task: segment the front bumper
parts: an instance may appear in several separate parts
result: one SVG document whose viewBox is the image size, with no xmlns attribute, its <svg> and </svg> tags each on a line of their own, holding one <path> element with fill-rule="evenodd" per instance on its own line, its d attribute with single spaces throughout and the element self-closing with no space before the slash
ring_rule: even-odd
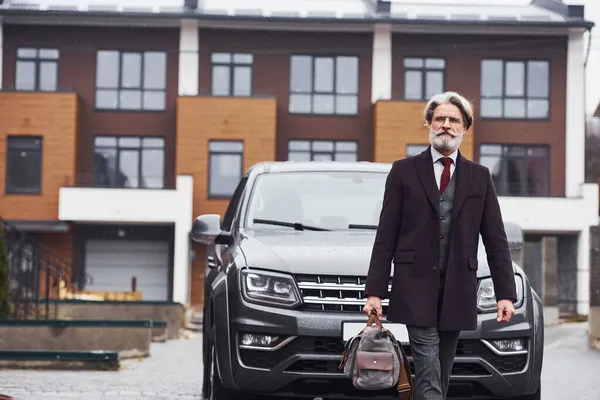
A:
<svg viewBox="0 0 600 400">
<path fill-rule="evenodd" d="M 220 375 L 225 386 L 242 391 L 260 394 L 273 394 L 289 397 L 313 397 L 330 396 L 350 398 L 398 398 L 394 389 L 383 392 L 360 392 L 354 389 L 351 383 L 338 369 L 344 343 L 342 339 L 342 322 L 366 322 L 364 315 L 352 313 L 287 310 L 246 303 L 238 292 L 230 292 L 215 300 L 215 337 Z M 526 298 L 509 324 L 496 322 L 494 314 L 479 314 L 478 330 L 462 332 L 452 373 L 448 397 L 464 397 L 476 399 L 490 399 L 500 397 L 514 397 L 535 392 L 539 386 L 543 348 L 543 320 L 540 326 L 541 305 L 533 298 Z M 273 351 L 266 351 L 240 348 L 242 333 L 274 334 L 284 338 L 294 336 L 288 343 Z M 501 355 L 491 350 L 482 340 L 506 339 L 525 338 L 527 345 L 527 354 Z M 409 346 L 405 346 L 405 350 L 412 363 Z"/>
</svg>

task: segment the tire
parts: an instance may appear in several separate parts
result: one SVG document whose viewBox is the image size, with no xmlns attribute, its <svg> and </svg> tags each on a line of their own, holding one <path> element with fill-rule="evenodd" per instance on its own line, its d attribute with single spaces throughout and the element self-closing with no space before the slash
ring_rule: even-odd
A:
<svg viewBox="0 0 600 400">
<path fill-rule="evenodd" d="M 203 389 L 203 397 L 208 400 L 246 400 L 251 398 L 250 396 L 238 391 L 229 389 L 223 386 L 219 373 L 217 365 L 216 348 L 212 343 L 209 344 L 210 352 L 210 363 L 209 368 L 204 368 L 205 374 L 203 375 L 208 376 L 207 387 L 207 394 L 204 393 L 204 386 Z M 213 329 L 213 338 L 214 334 L 214 326 Z"/>
</svg>

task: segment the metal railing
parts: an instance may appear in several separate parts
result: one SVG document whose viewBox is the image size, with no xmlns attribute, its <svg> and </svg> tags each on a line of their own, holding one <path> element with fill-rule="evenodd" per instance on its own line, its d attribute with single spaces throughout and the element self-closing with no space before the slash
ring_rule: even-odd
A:
<svg viewBox="0 0 600 400">
<path fill-rule="evenodd" d="M 161 175 L 159 176 L 151 176 L 145 175 L 130 177 L 120 173 L 78 173 L 75 177 L 75 182 L 66 181 L 64 186 L 71 186 L 89 188 L 103 188 L 126 189 L 174 189 L 175 187 L 173 180 Z"/>
<path fill-rule="evenodd" d="M 81 285 L 90 280 L 88 276 L 83 276 L 75 282 L 72 276 L 72 268 L 70 264 L 40 242 L 8 222 L 0 218 L 0 269 L 6 279 L 0 279 L 0 300 L 5 303 L 4 310 L 0 318 L 25 319 L 58 319 L 58 310 L 59 304 L 56 300 L 63 298 L 63 292 L 69 289 L 73 292 L 78 292 Z"/>
</svg>

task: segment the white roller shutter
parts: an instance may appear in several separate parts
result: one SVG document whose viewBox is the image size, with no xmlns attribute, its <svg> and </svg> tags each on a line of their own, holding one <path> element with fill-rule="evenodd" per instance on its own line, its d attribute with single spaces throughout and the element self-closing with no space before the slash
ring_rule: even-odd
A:
<svg viewBox="0 0 600 400">
<path fill-rule="evenodd" d="M 137 279 L 137 290 L 142 292 L 142 300 L 168 300 L 169 252 L 168 242 L 149 241 L 103 240 L 89 240 L 86 244 L 86 253 L 85 262 L 86 274 L 92 277 L 93 283 L 87 285 L 85 290 L 110 291 L 131 291 L 131 279 L 134 275 Z"/>
</svg>

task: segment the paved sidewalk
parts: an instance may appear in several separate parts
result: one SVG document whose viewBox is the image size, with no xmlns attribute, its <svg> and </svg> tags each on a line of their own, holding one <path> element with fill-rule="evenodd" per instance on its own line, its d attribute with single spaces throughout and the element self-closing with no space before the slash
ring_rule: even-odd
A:
<svg viewBox="0 0 600 400">
<path fill-rule="evenodd" d="M 120 371 L 52 371 L 0 370 L 0 394 L 9 394 L 17 400 L 66 400 L 70 399 L 103 400 L 163 399 L 168 400 L 201 400 L 202 358 L 201 335 L 192 338 L 152 344 L 150 358 L 138 360 L 124 360 Z"/>
<path fill-rule="evenodd" d="M 201 337 L 197 336 L 193 338 L 152 344 L 151 357 L 143 360 L 124 360 L 122 370 L 117 372 L 76 371 L 72 372 L 56 371 L 0 370 L 0 394 L 10 394 L 17 400 L 67 400 L 71 399 L 102 400 L 145 400 L 149 399 L 182 400 L 201 400 Z M 587 346 L 586 331 L 587 323 L 569 324 L 546 328 L 546 345 L 542 379 L 542 400 L 598 400 L 600 391 L 600 381 L 598 373 L 600 369 L 600 352 L 590 350 Z"/>
</svg>

